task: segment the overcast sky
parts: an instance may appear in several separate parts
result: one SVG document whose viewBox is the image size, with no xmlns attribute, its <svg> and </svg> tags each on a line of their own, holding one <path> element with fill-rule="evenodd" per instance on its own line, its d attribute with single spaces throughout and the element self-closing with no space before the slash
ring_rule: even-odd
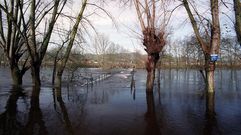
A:
<svg viewBox="0 0 241 135">
<path fill-rule="evenodd" d="M 113 16 L 115 20 L 115 24 L 105 13 L 100 10 L 95 10 L 98 15 L 94 15 L 87 17 L 92 23 L 96 30 L 100 33 L 108 36 L 111 41 L 122 46 L 132 52 L 138 50 L 144 52 L 142 47 L 140 38 L 138 37 L 138 33 L 140 34 L 139 24 L 137 20 L 136 12 L 135 12 L 134 8 L 128 7 L 121 7 L 118 3 L 110 2 L 110 3 L 102 5 L 99 3 L 96 4 L 99 5 L 107 11 Z M 168 27 L 171 34 L 168 38 L 173 41 L 179 39 L 179 40 L 191 35 L 193 32 L 187 16 L 186 12 L 183 7 L 179 7 L 173 14 L 170 22 Z M 221 26 L 228 23 L 229 28 L 232 29 L 233 25 L 231 21 L 224 14 L 220 13 Z M 204 12 L 209 3 L 208 0 L 201 0 L 196 3 L 201 12 Z M 75 15 L 79 10 L 78 6 L 80 6 L 79 0 L 74 0 L 73 4 L 68 5 L 72 10 L 72 14 Z M 233 19 L 232 11 L 232 7 L 230 4 L 228 9 L 222 6 L 220 11 L 228 14 Z M 85 13 L 85 15 L 89 15 L 95 7 L 93 6 L 88 6 L 88 10 Z M 223 26 L 222 31 L 225 31 Z M 66 25 L 69 23 L 65 21 Z M 176 5 L 170 5 L 174 7 Z M 91 0 L 94 1 L 96 0 Z"/>
</svg>

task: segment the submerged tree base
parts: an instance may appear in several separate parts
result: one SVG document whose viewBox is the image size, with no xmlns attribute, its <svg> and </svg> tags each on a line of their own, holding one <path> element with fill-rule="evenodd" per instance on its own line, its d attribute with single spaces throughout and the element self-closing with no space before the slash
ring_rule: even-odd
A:
<svg viewBox="0 0 241 135">
<path fill-rule="evenodd" d="M 207 64 L 207 68 L 205 69 L 206 71 L 206 85 L 207 91 L 208 93 L 212 93 L 215 92 L 214 79 L 215 64 L 215 62 L 212 62 L 208 61 Z"/>
<path fill-rule="evenodd" d="M 159 59 L 159 53 L 153 53 L 155 54 L 148 55 L 148 58 L 146 64 L 147 75 L 146 88 L 146 92 L 152 92 L 153 90 L 154 83 L 155 77 L 155 72 L 156 64 Z"/>
</svg>

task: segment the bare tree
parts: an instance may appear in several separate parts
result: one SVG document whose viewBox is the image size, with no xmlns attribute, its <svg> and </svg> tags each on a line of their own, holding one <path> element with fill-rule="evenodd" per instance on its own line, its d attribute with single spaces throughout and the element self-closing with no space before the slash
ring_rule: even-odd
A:
<svg viewBox="0 0 241 135">
<path fill-rule="evenodd" d="M 222 60 L 221 62 L 227 66 L 234 67 L 234 66 L 238 66 L 240 62 L 237 62 L 241 60 L 241 50 L 239 49 L 240 47 L 239 43 L 234 39 L 237 37 L 227 37 L 229 36 L 222 38 L 221 42 L 221 46 L 220 51 L 222 52 L 220 52 L 222 56 Z"/>
<path fill-rule="evenodd" d="M 4 4 L 0 6 L 1 10 L 0 14 L 2 19 L 2 12 L 3 10 L 7 17 L 8 27 L 4 29 L 3 25 L 3 21 L 0 21 L 2 26 L 0 31 L 2 40 L 2 46 L 7 48 L 6 54 L 9 54 L 10 64 L 14 66 L 10 67 L 13 68 L 13 79 L 17 84 L 21 84 L 21 80 L 22 74 L 30 67 L 25 65 L 21 72 L 17 66 L 16 66 L 21 56 L 27 51 L 30 58 L 30 62 L 32 77 L 33 84 L 36 86 L 40 86 L 40 67 L 48 46 L 52 33 L 54 26 L 56 21 L 67 1 L 68 0 L 50 0 L 46 1 L 38 0 L 25 0 L 27 1 L 21 0 L 15 0 L 17 1 L 11 0 L 9 3 L 5 0 L 4 0 Z M 45 22 L 45 31 L 42 33 L 36 29 L 41 29 L 41 28 Z M 8 39 L 6 40 L 3 33 L 6 31 L 8 31 L 7 35 Z M 11 5 L 11 8 L 8 6 Z M 5 43 L 3 42 L 8 41 Z M 28 59 L 24 60 L 27 61 Z"/>
<path fill-rule="evenodd" d="M 64 53 L 63 59 L 59 60 L 57 66 L 57 72 L 56 76 L 57 78 L 55 86 L 58 88 L 60 88 L 62 83 L 61 84 L 62 80 L 62 75 L 65 68 L 67 62 L 69 58 L 71 51 L 72 48 L 74 43 L 76 34 L 77 34 L 79 25 L 81 20 L 82 20 L 84 12 L 86 8 L 87 2 L 89 0 L 83 0 L 82 3 L 82 7 L 81 5 L 80 10 L 77 17 L 74 25 L 71 31 L 69 39 L 67 45 L 67 47 Z"/>
<path fill-rule="evenodd" d="M 100 61 L 100 66 L 103 67 L 104 67 L 107 62 L 106 62 L 105 58 L 108 52 L 108 50 L 112 43 L 111 42 L 108 38 L 107 36 L 101 34 L 97 34 L 97 35 L 94 40 L 93 47 L 94 51 L 98 58 L 99 63 Z"/>
<path fill-rule="evenodd" d="M 183 50 L 184 56 L 186 60 L 185 64 L 191 66 L 192 64 L 196 64 L 194 65 L 199 66 L 200 64 L 203 60 L 204 59 L 202 50 L 195 36 L 196 35 L 192 35 L 184 39 Z"/>
<path fill-rule="evenodd" d="M 36 30 L 38 26 L 38 24 L 42 22 L 43 19 L 40 18 L 39 22 L 38 20 L 38 16 L 45 16 L 46 12 L 41 13 L 37 14 L 39 9 L 37 6 L 41 1 L 36 2 L 36 0 L 31 0 L 30 8 L 29 21 L 29 26 L 30 30 L 28 34 L 29 39 L 27 45 L 28 51 L 30 55 L 31 61 L 31 71 L 33 84 L 36 86 L 40 86 L 41 85 L 40 76 L 40 67 L 42 63 L 42 61 L 46 53 L 47 48 L 49 44 L 50 40 L 53 30 L 56 21 L 64 7 L 67 1 L 68 0 L 64 0 L 62 3 L 60 0 L 55 0 L 53 1 L 53 5 L 46 11 L 48 11 L 47 13 L 52 12 L 50 15 L 50 19 L 48 21 L 49 23 L 45 25 L 47 27 L 46 28 L 43 35 L 42 40 L 41 42 L 38 42 L 36 38 L 37 34 Z"/>
<path fill-rule="evenodd" d="M 95 53 L 100 55 L 101 54 L 105 54 L 107 53 L 107 49 L 108 49 L 111 43 L 107 36 L 99 34 L 97 34 L 97 37 L 96 35 L 95 40 L 93 45 L 95 52 Z"/>
<path fill-rule="evenodd" d="M 25 73 L 30 67 L 29 63 L 28 62 L 28 58 L 27 49 L 25 45 L 25 38 L 21 35 L 25 32 L 28 32 L 28 26 L 27 24 L 24 28 L 22 24 L 23 22 L 23 16 L 25 16 L 25 13 L 23 12 L 23 8 L 26 8 L 29 4 L 19 0 L 12 0 L 8 1 L 4 0 L 3 4 L 1 0 L 0 7 L 0 46 L 4 51 L 4 53 L 7 58 L 10 67 L 13 83 L 15 85 L 21 85 L 22 83 L 22 78 Z"/>
<path fill-rule="evenodd" d="M 219 13 L 219 4 L 218 0 L 210 0 L 210 4 L 211 16 L 210 20 L 206 18 L 203 18 L 198 12 L 194 6 L 192 6 L 194 11 L 197 16 L 195 19 L 194 14 L 189 5 L 190 5 L 188 1 L 186 0 L 182 0 L 184 6 L 187 12 L 193 28 L 195 34 L 200 46 L 201 46 L 203 52 L 205 57 L 205 67 L 206 79 L 207 88 L 208 92 L 214 92 L 214 77 L 215 65 L 215 61 L 212 61 L 211 58 L 211 54 L 217 54 L 219 53 L 220 45 L 220 32 Z M 200 26 L 204 27 L 204 29 L 206 33 L 207 39 L 203 38 L 202 39 L 200 28 L 197 22 L 197 20 L 201 22 Z M 206 25 L 205 26 L 204 21 L 207 20 L 208 25 Z M 209 36 L 210 34 L 211 32 L 211 36 Z M 207 30 L 211 29 L 210 30 L 210 31 Z"/>
<path fill-rule="evenodd" d="M 109 63 L 105 65 L 108 65 L 108 68 L 117 67 L 118 67 L 118 60 L 120 60 L 121 50 L 123 50 L 121 46 L 117 44 L 111 42 L 110 45 L 107 50 L 107 63 Z"/>
<path fill-rule="evenodd" d="M 143 36 L 143 44 L 148 55 L 146 63 L 147 76 L 146 87 L 146 91 L 148 92 L 152 92 L 153 90 L 154 81 L 155 77 L 155 72 L 156 64 L 160 58 L 159 54 L 162 50 L 163 48 L 166 44 L 166 32 L 165 30 L 167 22 L 168 21 L 166 12 L 165 7 L 165 1 L 146 0 L 142 1 L 138 0 L 133 0 L 136 11 L 142 32 Z"/>
</svg>

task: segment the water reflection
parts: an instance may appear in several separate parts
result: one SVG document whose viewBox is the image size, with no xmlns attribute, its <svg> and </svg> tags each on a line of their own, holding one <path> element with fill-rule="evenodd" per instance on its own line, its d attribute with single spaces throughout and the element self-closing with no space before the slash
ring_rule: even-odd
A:
<svg viewBox="0 0 241 135">
<path fill-rule="evenodd" d="M 88 96 L 89 99 L 92 104 L 104 104 L 109 102 L 109 95 L 108 91 L 107 91 L 104 89 L 91 89 L 94 91 L 88 92 L 89 95 Z M 90 92 L 92 94 L 89 94 Z"/>
<path fill-rule="evenodd" d="M 145 80 L 146 76 L 144 70 L 137 70 L 126 79 L 119 75 L 115 75 L 101 82 L 94 84 L 92 88 L 74 86 L 70 86 L 69 89 L 65 87 L 61 89 L 53 89 L 50 87 L 42 87 L 40 93 L 40 89 L 25 86 L 25 88 L 13 88 L 9 91 L 9 87 L 0 89 L 0 134 L 21 134 L 25 135 L 32 134 L 57 134 L 61 135 L 72 134 L 95 135 L 136 135 L 152 135 L 150 134 L 178 135 L 229 134 L 237 135 L 241 133 L 241 94 L 239 90 L 241 86 L 238 82 L 240 79 L 241 72 L 226 70 L 222 71 L 222 78 L 220 78 L 220 71 L 216 72 L 216 94 L 205 94 L 202 77 L 198 71 L 194 70 L 165 70 L 157 71 L 157 82 L 153 93 L 146 94 L 145 86 Z"/>
<path fill-rule="evenodd" d="M 22 97 L 24 100 L 26 96 L 21 87 L 15 87 L 14 85 L 10 92 L 10 95 L 7 101 L 6 107 L 5 108 L 6 110 L 1 114 L 0 115 L 0 134 L 3 135 L 12 135 L 19 134 L 23 126 L 17 117 L 18 110 L 17 109 L 17 102 L 20 97 Z"/>
<path fill-rule="evenodd" d="M 31 100 L 30 102 L 31 106 L 29 110 L 29 113 L 27 122 L 23 129 L 22 134 L 25 135 L 31 135 L 35 134 L 42 135 L 47 135 L 48 133 L 47 129 L 45 125 L 45 121 L 43 120 L 43 116 L 42 112 L 40 108 L 39 100 L 40 88 L 38 87 L 33 87 L 32 90 Z"/>
<path fill-rule="evenodd" d="M 160 131 L 157 119 L 155 107 L 155 104 L 153 92 L 147 92 L 146 95 L 147 110 L 145 114 L 145 119 L 147 123 L 146 129 L 146 133 L 144 134 L 149 135 L 160 135 Z"/>
<path fill-rule="evenodd" d="M 158 70 L 157 83 L 157 85 L 158 89 L 157 87 L 158 93 L 158 97 L 160 103 L 161 100 L 161 96 L 160 98 L 161 94 L 161 76 L 160 67 Z"/>
<path fill-rule="evenodd" d="M 131 87 L 131 93 L 133 96 L 133 100 L 135 100 L 136 96 L 136 92 L 135 79 L 135 72 L 133 68 L 133 71 L 131 73 L 131 84 L 130 89 Z"/>
<path fill-rule="evenodd" d="M 206 96 L 206 105 L 205 118 L 205 122 L 204 135 L 209 135 L 216 134 L 220 135 L 222 134 L 220 128 L 219 130 L 218 123 L 216 118 L 215 105 L 215 93 L 207 93 Z"/>
<path fill-rule="evenodd" d="M 66 128 L 66 131 L 67 129 L 69 135 L 73 135 L 74 133 L 71 121 L 70 121 L 67 109 L 64 102 L 62 98 L 62 95 L 61 88 L 56 88 L 54 93 L 56 93 L 56 97 L 55 96 L 54 99 L 55 102 L 55 98 L 57 98 L 57 102 L 58 101 L 61 112 L 60 114 L 59 112 L 59 114 L 63 120 L 64 124 Z M 55 106 L 55 110 L 58 112 L 57 108 Z"/>
</svg>

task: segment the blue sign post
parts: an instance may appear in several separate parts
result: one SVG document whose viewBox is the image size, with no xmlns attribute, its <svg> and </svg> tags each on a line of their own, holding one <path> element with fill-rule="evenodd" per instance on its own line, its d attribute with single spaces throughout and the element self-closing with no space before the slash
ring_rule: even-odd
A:
<svg viewBox="0 0 241 135">
<path fill-rule="evenodd" d="M 218 54 L 211 54 L 211 60 L 212 62 L 216 62 L 218 59 Z"/>
</svg>

